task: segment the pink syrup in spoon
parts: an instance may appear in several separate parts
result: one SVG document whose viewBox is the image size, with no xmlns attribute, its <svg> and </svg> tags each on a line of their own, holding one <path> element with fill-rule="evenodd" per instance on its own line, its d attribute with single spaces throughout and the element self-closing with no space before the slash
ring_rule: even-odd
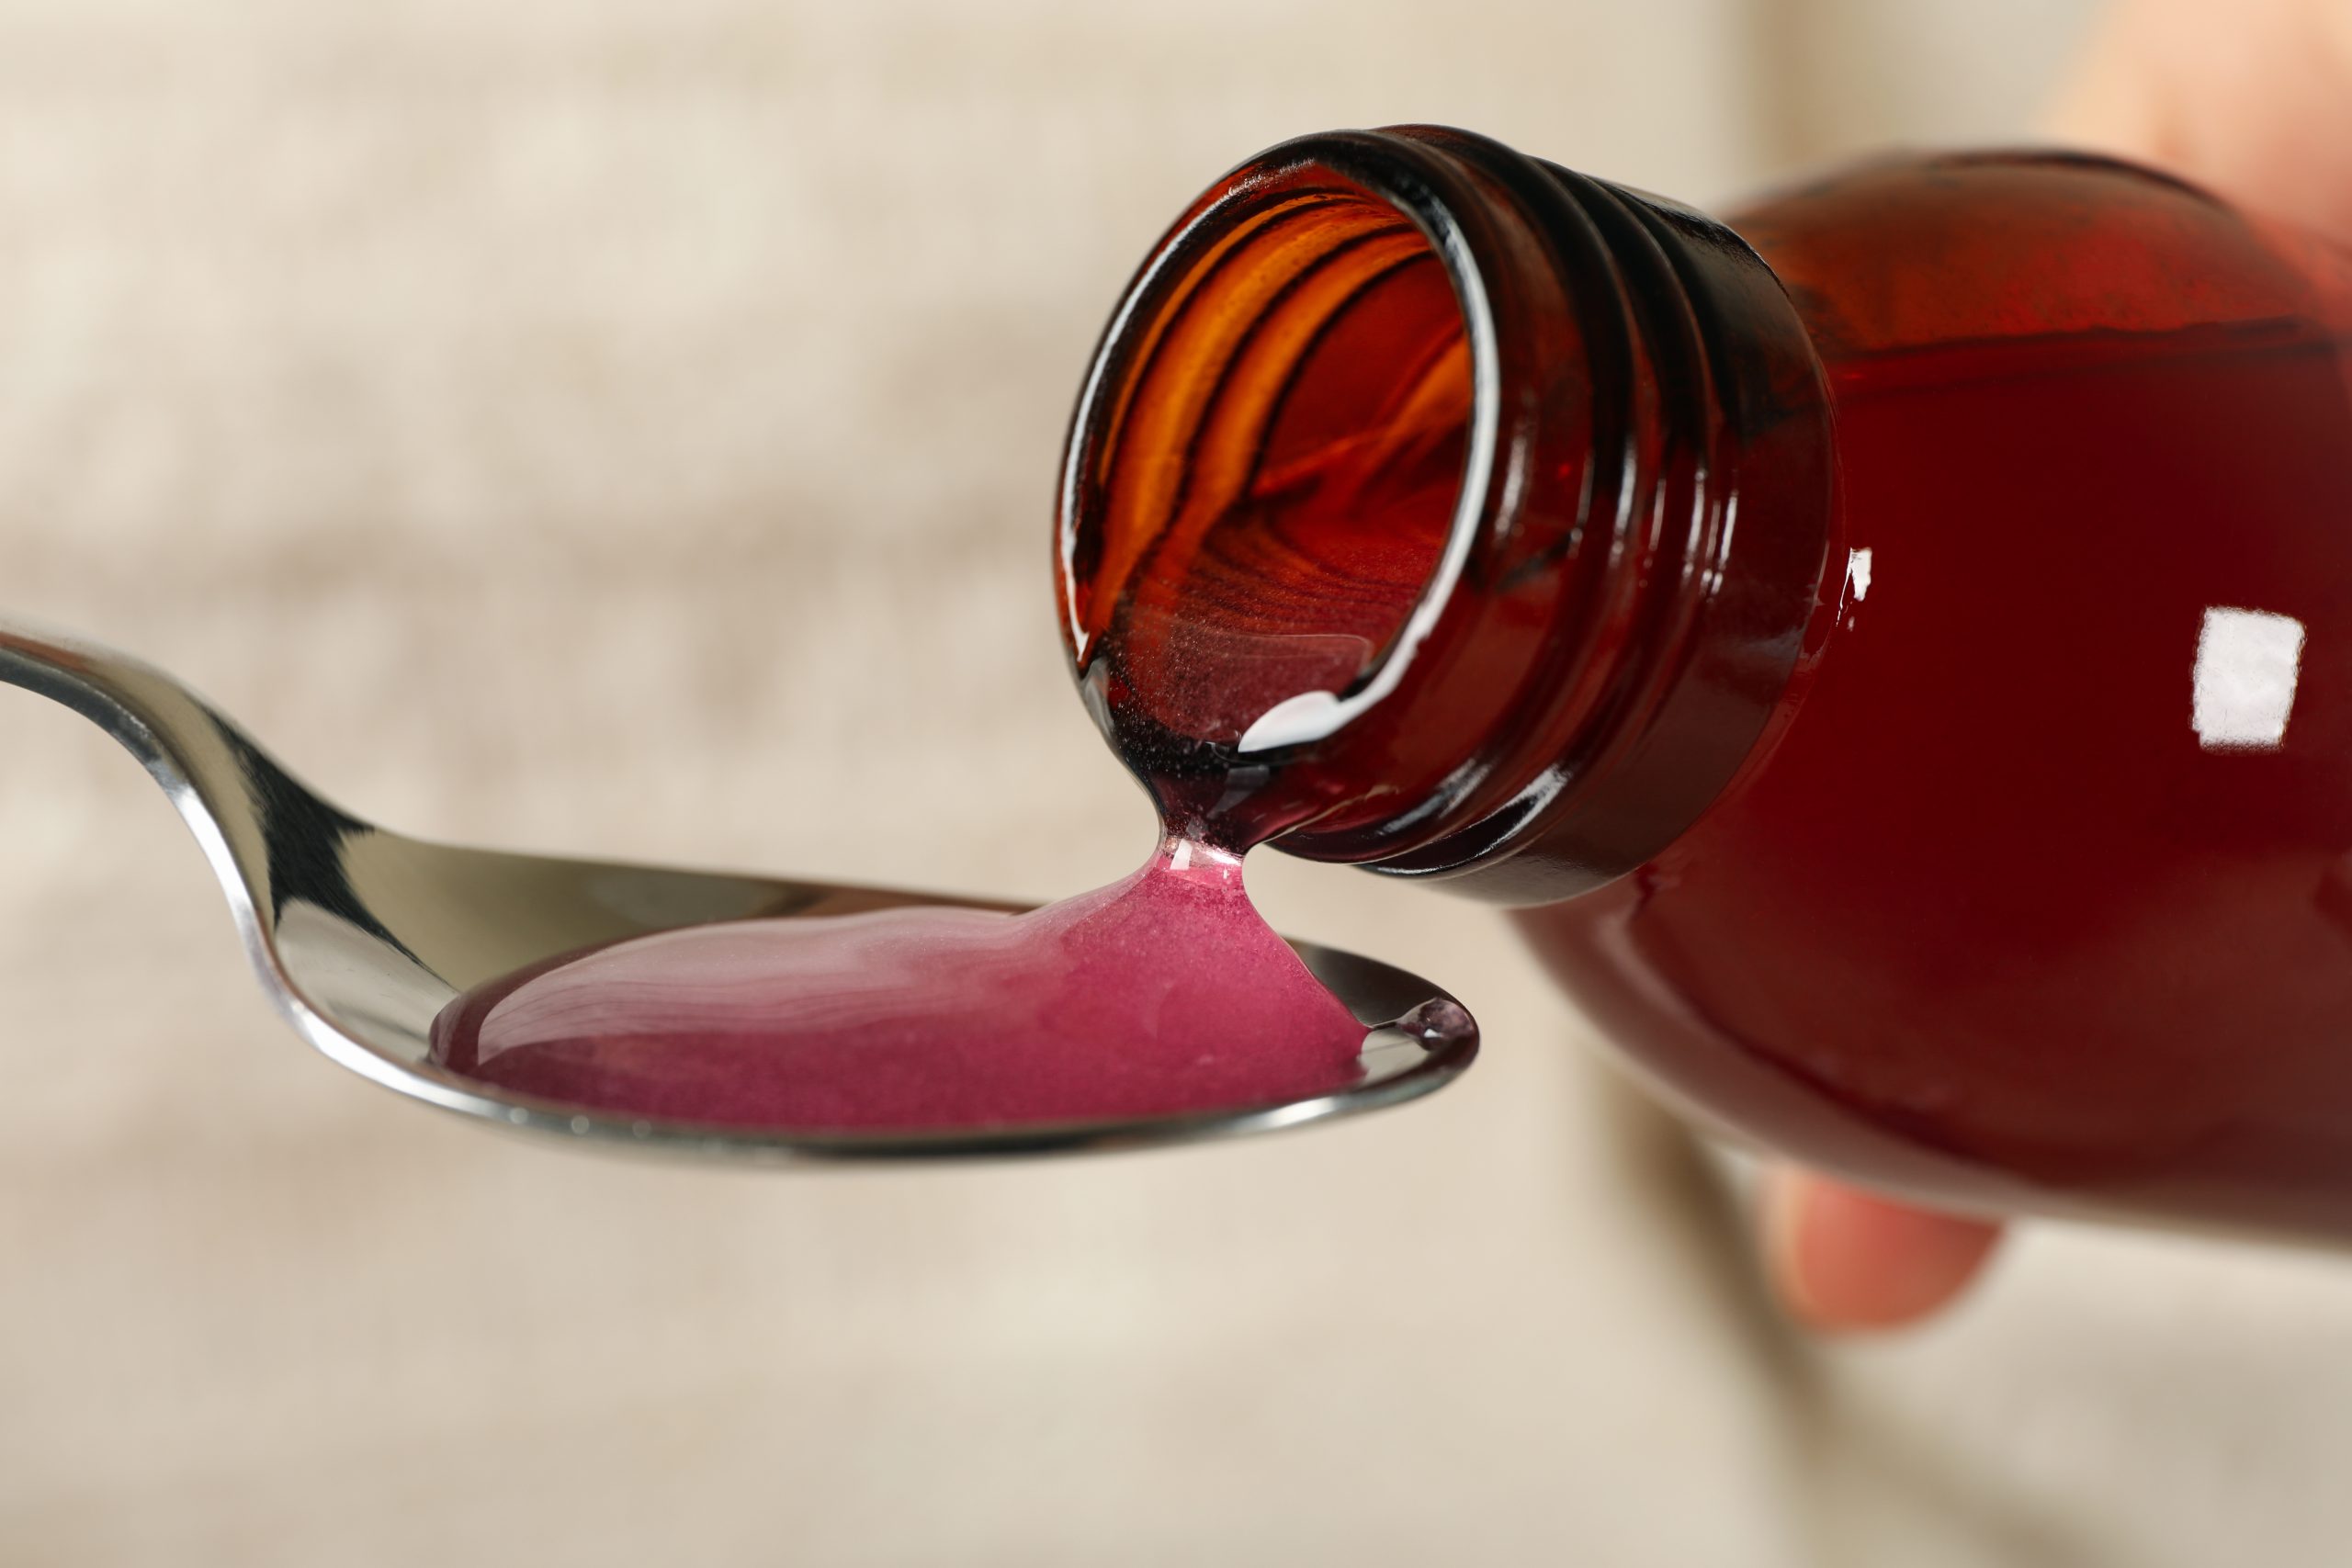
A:
<svg viewBox="0 0 2352 1568">
<path fill-rule="evenodd" d="M 434 1026 L 434 1059 L 459 1074 L 513 1093 L 629 1116 L 705 1124 L 828 1130 L 931 1130 L 1177 1114 L 1256 1106 L 1332 1091 L 1352 1083 L 1366 1032 L 1249 903 L 1238 856 L 1173 839 L 1124 881 L 1023 914 L 938 907 L 719 923 L 632 939 L 481 987 L 452 1002 Z"/>
</svg>

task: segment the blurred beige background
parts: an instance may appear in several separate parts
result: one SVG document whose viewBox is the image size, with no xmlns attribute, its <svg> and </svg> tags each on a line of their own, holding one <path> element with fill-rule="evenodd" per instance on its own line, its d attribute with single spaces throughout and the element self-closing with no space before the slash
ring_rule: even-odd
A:
<svg viewBox="0 0 2352 1568">
<path fill-rule="evenodd" d="M 406 1563 L 2016 1565 L 2334 1562 L 2352 1532 L 2352 1269 L 2340 1261 L 2054 1228 L 2033 1231 L 1951 1322 L 1863 1349 L 1801 1344 L 1771 1320 L 1688 1147 L 1614 1080 L 1489 914 L 1423 892 L 1271 858 L 1251 874 L 1280 922 L 1439 976 L 1480 1011 L 1488 1057 L 1438 1101 L 1335 1130 L 1227 1149 L 961 1171 L 782 1177 L 612 1163 L 502 1138 L 406 1105 L 306 1053 L 261 1001 L 197 852 L 139 770 L 80 720 L 6 692 L 0 821 L 0 1563 Z M 1698 200 L 1870 143 L 2018 136 L 2083 25 L 2080 1 L 1195 0 L 1170 5 L 640 0 L 596 5 L 0 3 L 0 604 L 119 641 L 187 674 L 338 799 L 408 829 L 469 840 L 1046 896 L 1110 877 L 1140 858 L 1148 818 L 1069 695 L 1046 599 L 1046 516 L 1061 425 L 1087 350 L 1129 266 L 1197 187 L 1261 143 L 1329 125 L 1451 119 L 1579 167 Z"/>
</svg>

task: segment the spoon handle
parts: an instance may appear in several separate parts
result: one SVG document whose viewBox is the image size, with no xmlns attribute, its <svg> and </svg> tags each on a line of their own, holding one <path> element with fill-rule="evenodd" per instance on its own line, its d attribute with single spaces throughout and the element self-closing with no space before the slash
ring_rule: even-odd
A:
<svg viewBox="0 0 2352 1568">
<path fill-rule="evenodd" d="M 263 948 L 255 910 L 266 908 L 270 883 L 267 819 L 272 811 L 315 812 L 359 827 L 299 784 L 231 721 L 163 670 L 96 642 L 35 626 L 16 616 L 0 616 L 0 681 L 39 694 L 86 717 L 123 745 L 156 780 L 191 829 L 229 897 L 249 947 L 259 956 Z"/>
</svg>

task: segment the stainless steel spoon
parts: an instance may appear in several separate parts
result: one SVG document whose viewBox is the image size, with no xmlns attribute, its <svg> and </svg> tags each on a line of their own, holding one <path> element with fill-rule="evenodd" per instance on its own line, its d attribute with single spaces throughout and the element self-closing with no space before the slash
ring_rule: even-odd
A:
<svg viewBox="0 0 2352 1568">
<path fill-rule="evenodd" d="M 404 837 L 358 820 L 299 783 L 231 721 L 163 671 L 97 645 L 0 620 L 0 680 L 45 695 L 89 718 L 131 750 L 171 797 L 217 874 L 263 987 L 302 1037 L 344 1066 L 423 1102 L 507 1125 L 620 1145 L 774 1160 L 1005 1155 L 1170 1143 L 1272 1130 L 1400 1102 L 1435 1089 L 1463 1071 L 1476 1054 L 1476 1024 L 1447 993 L 1399 969 L 1325 947 L 1292 943 L 1309 968 L 1368 1028 L 1355 1079 L 1292 1101 L 1129 1120 L 1001 1124 L 910 1133 L 708 1127 L 624 1117 L 517 1096 L 445 1070 L 428 1059 L 432 1021 L 457 994 L 567 952 L 669 929 L 733 919 L 828 916 L 922 904 L 1017 908 L 897 891 L 464 849 Z"/>
</svg>

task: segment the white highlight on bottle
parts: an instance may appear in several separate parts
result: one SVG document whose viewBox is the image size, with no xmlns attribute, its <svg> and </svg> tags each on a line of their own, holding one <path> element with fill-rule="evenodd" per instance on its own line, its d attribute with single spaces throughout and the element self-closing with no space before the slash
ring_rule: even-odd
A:
<svg viewBox="0 0 2352 1568">
<path fill-rule="evenodd" d="M 1250 753 L 1321 739 L 1339 726 L 1340 699 L 1329 691 L 1310 691 L 1282 701 L 1260 716 L 1245 732 L 1237 748 L 1240 752 Z"/>
<path fill-rule="evenodd" d="M 2191 723 L 2201 747 L 2210 750 L 2275 750 L 2281 744 L 2294 702 L 2306 629 L 2300 620 L 2276 613 L 2217 606 L 2205 610 L 2193 667 Z"/>
<path fill-rule="evenodd" d="M 1866 599 L 1871 582 L 1872 551 L 1871 547 L 1860 547 L 1849 551 L 1848 576 L 1853 603 L 1860 604 Z"/>
</svg>

